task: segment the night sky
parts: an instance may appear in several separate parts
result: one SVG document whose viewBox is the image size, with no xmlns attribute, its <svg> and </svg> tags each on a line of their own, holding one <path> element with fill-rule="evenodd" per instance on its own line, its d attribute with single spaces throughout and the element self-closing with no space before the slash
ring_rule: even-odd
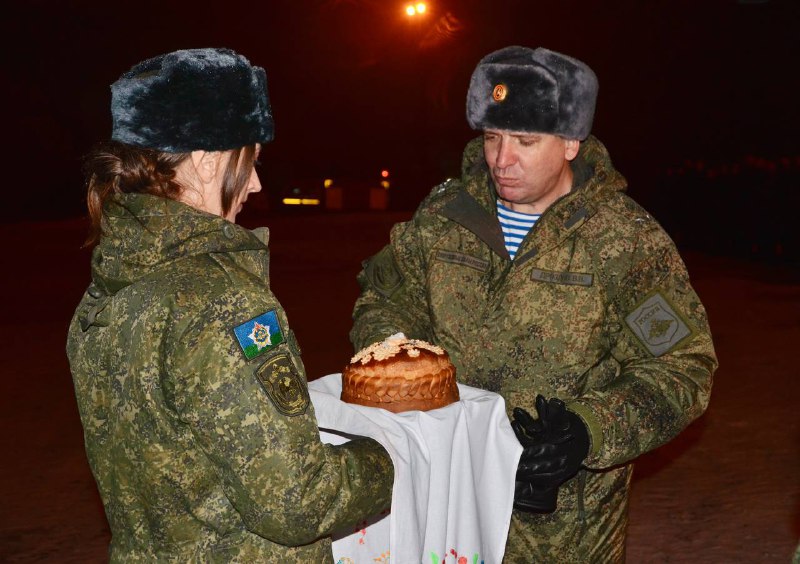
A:
<svg viewBox="0 0 800 564">
<path fill-rule="evenodd" d="M 29 0 L 4 7 L 3 30 L 5 119 L 9 121 L 11 159 L 6 161 L 7 198 L 0 217 L 5 221 L 75 216 L 83 213 L 82 155 L 110 134 L 110 84 L 135 63 L 161 53 L 183 48 L 230 47 L 266 69 L 276 125 L 276 140 L 265 150 L 260 171 L 267 191 L 277 194 L 292 182 L 313 182 L 322 177 L 375 178 L 383 167 L 392 170 L 394 207 L 411 209 L 437 182 L 457 173 L 464 142 L 476 134 L 466 126 L 464 105 L 469 77 L 478 60 L 492 50 L 512 44 L 546 47 L 584 60 L 598 73 L 600 88 L 594 132 L 608 147 L 616 165 L 632 183 L 631 193 L 647 198 L 654 177 L 690 158 L 730 163 L 751 155 L 773 158 L 800 156 L 797 140 L 800 1 L 741 0 L 678 2 L 550 0 L 431 0 L 426 16 L 413 21 L 403 13 L 404 2 L 395 0 L 229 1 L 214 6 L 182 0 L 123 2 Z"/>
</svg>

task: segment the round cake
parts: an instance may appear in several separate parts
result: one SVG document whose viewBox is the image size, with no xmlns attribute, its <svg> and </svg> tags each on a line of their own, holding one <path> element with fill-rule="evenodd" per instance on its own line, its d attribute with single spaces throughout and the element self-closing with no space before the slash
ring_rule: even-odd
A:
<svg viewBox="0 0 800 564">
<path fill-rule="evenodd" d="M 381 408 L 397 413 L 405 411 L 418 410 L 425 411 L 442 407 L 459 400 L 455 369 L 445 350 L 424 341 L 395 336 L 369 346 L 357 353 L 343 371 L 341 400 L 348 403 Z"/>
</svg>

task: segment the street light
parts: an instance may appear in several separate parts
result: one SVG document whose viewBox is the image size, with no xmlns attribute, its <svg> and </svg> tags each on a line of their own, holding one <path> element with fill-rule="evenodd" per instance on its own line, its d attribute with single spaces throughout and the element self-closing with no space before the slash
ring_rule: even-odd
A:
<svg viewBox="0 0 800 564">
<path fill-rule="evenodd" d="M 408 4 L 405 9 L 407 15 L 411 17 L 425 13 L 427 9 L 427 5 L 423 2 L 419 2 L 414 4 Z"/>
</svg>

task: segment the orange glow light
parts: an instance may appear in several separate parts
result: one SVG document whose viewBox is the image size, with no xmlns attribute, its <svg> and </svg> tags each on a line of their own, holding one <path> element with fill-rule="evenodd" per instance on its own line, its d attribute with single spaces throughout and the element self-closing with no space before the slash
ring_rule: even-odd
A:
<svg viewBox="0 0 800 564">
<path fill-rule="evenodd" d="M 282 203 L 286 205 L 320 205 L 320 200 L 315 198 L 283 198 Z"/>
<path fill-rule="evenodd" d="M 384 178 L 388 178 L 389 174 L 389 171 L 385 169 L 384 168 L 381 172 L 381 176 Z"/>
<path fill-rule="evenodd" d="M 420 2 L 415 5 L 416 12 L 420 14 L 424 13 L 426 10 L 426 4 Z"/>
<path fill-rule="evenodd" d="M 405 10 L 407 15 L 410 16 L 414 16 L 416 13 L 416 8 L 412 5 L 408 5 Z"/>
</svg>

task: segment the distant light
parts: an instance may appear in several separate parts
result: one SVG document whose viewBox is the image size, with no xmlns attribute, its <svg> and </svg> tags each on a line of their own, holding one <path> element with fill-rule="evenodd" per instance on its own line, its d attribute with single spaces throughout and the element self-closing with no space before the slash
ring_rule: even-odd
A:
<svg viewBox="0 0 800 564">
<path fill-rule="evenodd" d="M 320 205 L 320 200 L 315 198 L 283 198 L 282 203 L 286 205 Z"/>
<path fill-rule="evenodd" d="M 381 182 L 381 186 L 386 189 L 389 189 L 390 185 L 390 182 L 385 180 Z"/>
<path fill-rule="evenodd" d="M 416 12 L 421 14 L 425 12 L 426 10 L 426 4 L 421 2 L 415 5 Z"/>
<path fill-rule="evenodd" d="M 406 8 L 406 13 L 408 16 L 412 16 L 416 15 L 416 8 L 412 5 L 408 5 Z"/>
<path fill-rule="evenodd" d="M 389 171 L 385 169 L 384 168 L 381 172 L 381 176 L 384 178 L 388 178 L 389 176 Z"/>
<path fill-rule="evenodd" d="M 333 184 L 333 180 L 331 179 L 325 179 L 324 182 L 324 187 L 327 188 L 331 187 Z"/>
</svg>

